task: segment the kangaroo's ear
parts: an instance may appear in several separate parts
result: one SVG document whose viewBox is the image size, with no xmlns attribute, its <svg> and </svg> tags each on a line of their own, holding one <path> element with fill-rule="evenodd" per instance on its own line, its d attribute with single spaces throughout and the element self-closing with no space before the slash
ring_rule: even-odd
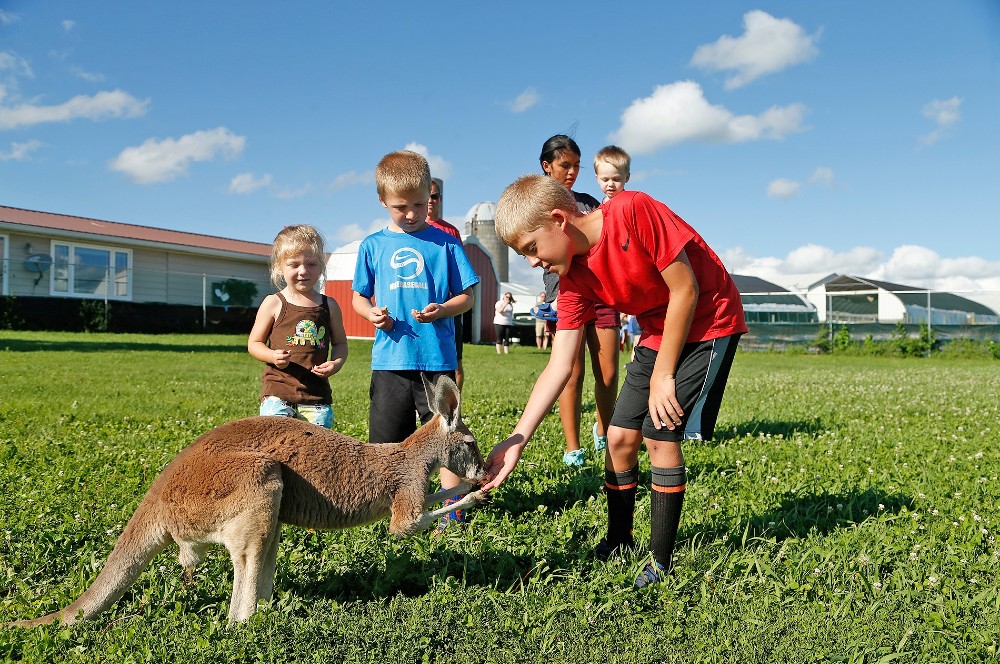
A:
<svg viewBox="0 0 1000 664">
<path fill-rule="evenodd" d="M 421 376 L 429 404 L 433 412 L 440 414 L 444 419 L 450 432 L 454 431 L 460 418 L 460 394 L 454 381 L 447 376 L 443 375 L 439 376 L 435 383 L 431 383 L 423 372 Z"/>
</svg>

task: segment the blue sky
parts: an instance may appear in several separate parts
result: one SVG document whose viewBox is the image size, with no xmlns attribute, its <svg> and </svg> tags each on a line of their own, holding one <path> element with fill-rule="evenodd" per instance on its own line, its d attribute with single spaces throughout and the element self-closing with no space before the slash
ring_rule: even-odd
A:
<svg viewBox="0 0 1000 664">
<path fill-rule="evenodd" d="M 585 165 L 602 145 L 618 142 L 634 156 L 631 188 L 650 192 L 696 227 L 736 273 L 753 274 L 793 288 L 835 271 L 938 289 L 992 291 L 965 295 L 1000 307 L 1000 6 L 995 0 L 846 0 L 835 2 L 577 3 L 260 3 L 25 2 L 0 0 L 0 204 L 269 243 L 284 224 L 311 223 L 323 231 L 331 248 L 362 237 L 388 221 L 375 193 L 371 171 L 384 153 L 407 147 L 424 153 L 445 184 L 445 216 L 461 228 L 472 205 L 497 198 L 505 185 L 523 173 L 537 172 L 539 146 L 553 133 L 572 133 L 583 149 Z M 541 277 L 515 258 L 513 279 L 528 283 Z M 574 188 L 597 195 L 598 188 L 588 165 Z"/>
</svg>

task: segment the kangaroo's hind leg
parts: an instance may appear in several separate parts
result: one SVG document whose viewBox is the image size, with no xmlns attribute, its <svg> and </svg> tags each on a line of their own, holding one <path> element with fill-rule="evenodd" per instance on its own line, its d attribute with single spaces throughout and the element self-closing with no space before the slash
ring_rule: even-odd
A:
<svg viewBox="0 0 1000 664">
<path fill-rule="evenodd" d="M 229 622 L 241 622 L 249 618 L 256 610 L 261 591 L 268 590 L 273 586 L 273 574 L 279 527 L 278 517 L 283 487 L 280 464 L 272 460 L 256 457 L 245 460 L 250 472 L 239 498 L 241 509 L 230 518 L 223 528 L 222 541 L 229 551 L 234 566 L 233 591 L 230 605 Z M 269 573 L 270 577 L 266 579 L 261 577 Z"/>
<path fill-rule="evenodd" d="M 265 544 L 265 549 L 264 558 L 260 573 L 258 577 L 257 594 L 257 598 L 266 600 L 270 599 L 273 593 L 277 554 L 281 533 L 281 524 L 276 522 L 272 535 Z"/>
</svg>

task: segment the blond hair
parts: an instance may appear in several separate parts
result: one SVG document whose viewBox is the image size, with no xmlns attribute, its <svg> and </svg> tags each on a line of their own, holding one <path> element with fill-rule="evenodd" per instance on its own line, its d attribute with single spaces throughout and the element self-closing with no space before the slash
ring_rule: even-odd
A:
<svg viewBox="0 0 1000 664">
<path fill-rule="evenodd" d="M 386 154 L 376 166 L 375 173 L 376 186 L 379 198 L 383 200 L 390 195 L 403 195 L 418 192 L 430 194 L 431 176 L 427 160 L 421 155 L 412 151 L 403 150 Z"/>
<path fill-rule="evenodd" d="M 284 228 L 276 237 L 273 244 L 270 262 L 270 274 L 272 283 L 278 288 L 283 288 L 285 284 L 282 274 L 282 266 L 288 257 L 300 254 L 307 254 L 316 256 L 323 267 L 325 275 L 325 256 L 324 241 L 317 229 L 309 225 L 291 225 Z"/>
<path fill-rule="evenodd" d="M 601 149 L 594 157 L 594 163 L 595 173 L 599 163 L 603 162 L 608 164 L 615 168 L 626 182 L 630 175 L 630 155 L 623 149 L 614 145 L 610 145 Z"/>
<path fill-rule="evenodd" d="M 545 175 L 526 175 L 519 178 L 505 189 L 497 204 L 495 224 L 497 235 L 509 247 L 522 235 L 540 228 L 551 220 L 550 212 L 556 208 L 575 215 L 578 211 L 573 194 L 559 182 Z"/>
</svg>

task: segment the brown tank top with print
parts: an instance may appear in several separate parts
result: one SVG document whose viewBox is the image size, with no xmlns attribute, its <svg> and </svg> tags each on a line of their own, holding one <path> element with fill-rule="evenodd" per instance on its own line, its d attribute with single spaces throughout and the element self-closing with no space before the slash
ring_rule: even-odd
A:
<svg viewBox="0 0 1000 664">
<path fill-rule="evenodd" d="M 276 294 L 281 302 L 281 310 L 272 328 L 268 342 L 272 349 L 284 349 L 290 352 L 289 364 L 283 369 L 278 369 L 272 364 L 267 364 L 261 379 L 261 397 L 274 396 L 293 404 L 332 404 L 332 396 L 328 379 L 317 376 L 311 372 L 311 368 L 328 360 L 331 340 L 329 305 L 324 295 L 321 305 L 304 307 L 289 303 L 280 292 Z"/>
</svg>

